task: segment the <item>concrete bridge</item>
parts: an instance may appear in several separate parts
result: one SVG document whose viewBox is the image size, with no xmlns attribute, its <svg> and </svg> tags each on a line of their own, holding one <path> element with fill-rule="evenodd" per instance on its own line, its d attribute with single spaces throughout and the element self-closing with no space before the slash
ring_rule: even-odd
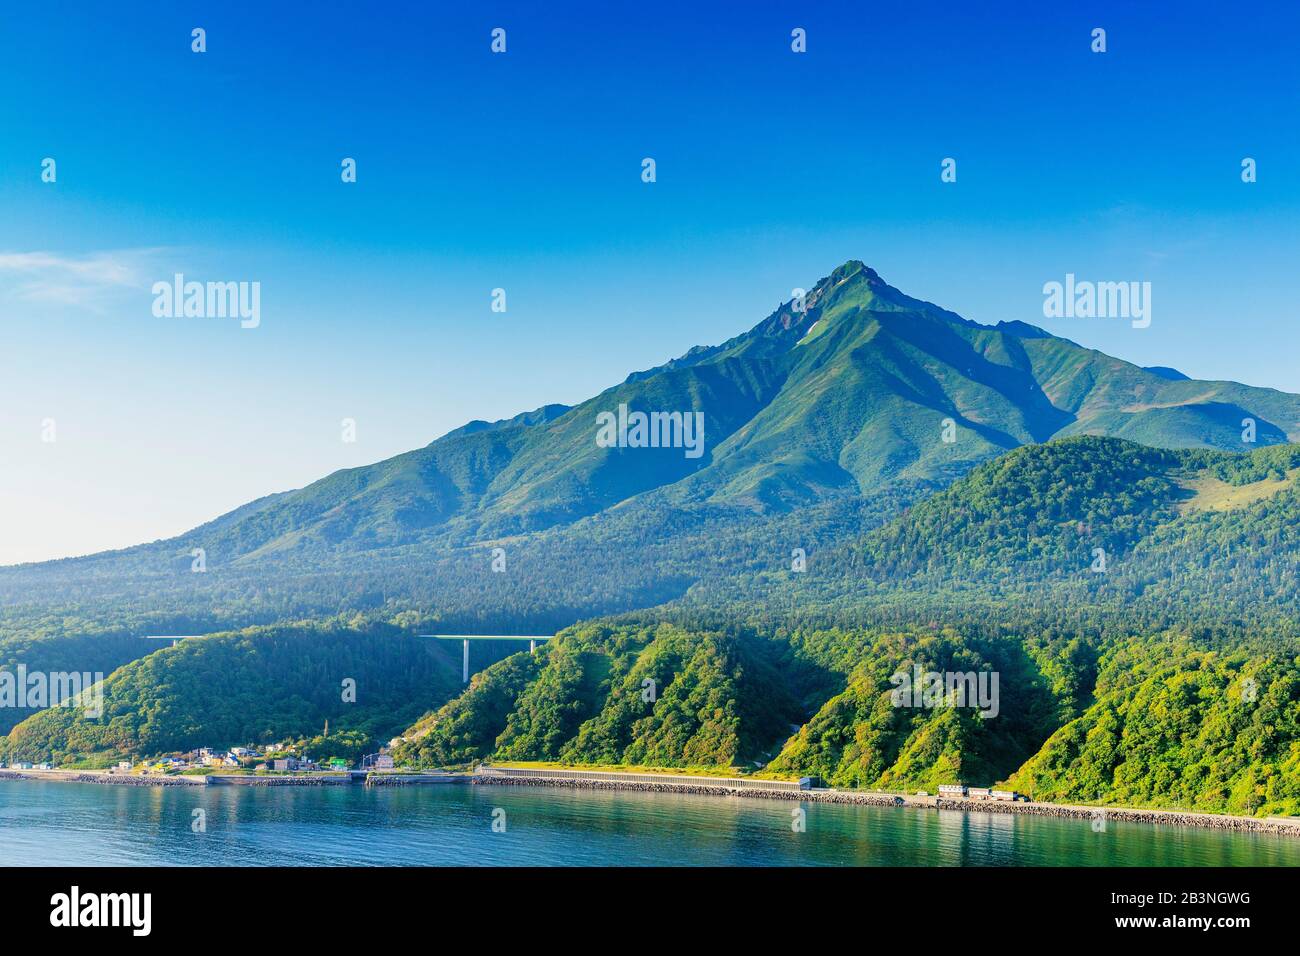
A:
<svg viewBox="0 0 1300 956">
<path fill-rule="evenodd" d="M 474 640 L 483 641 L 528 641 L 530 645 L 530 653 L 535 653 L 537 642 L 551 640 L 555 635 L 461 635 L 439 634 L 422 634 L 418 637 L 446 640 L 458 640 L 463 642 L 463 682 L 468 684 L 469 676 L 469 653 L 470 641 Z"/>
<path fill-rule="evenodd" d="M 159 641 L 169 640 L 172 642 L 172 646 L 176 646 L 181 640 L 190 639 L 205 636 L 203 635 L 144 635 L 142 639 L 149 640 L 161 640 Z"/>
</svg>

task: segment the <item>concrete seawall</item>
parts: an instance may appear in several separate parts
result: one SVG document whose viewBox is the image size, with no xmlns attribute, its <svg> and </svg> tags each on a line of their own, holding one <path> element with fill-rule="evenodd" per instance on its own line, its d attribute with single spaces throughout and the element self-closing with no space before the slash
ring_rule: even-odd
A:
<svg viewBox="0 0 1300 956">
<path fill-rule="evenodd" d="M 936 802 L 937 808 L 970 812 L 1015 813 L 1054 817 L 1091 820 L 1101 818 L 1105 820 L 1256 832 L 1300 837 L 1300 818 L 1294 821 L 1271 818 L 1260 818 L 1166 810 L 1049 804 L 1036 802 L 1004 803 L 996 801 L 956 800 L 943 798 Z"/>
<path fill-rule="evenodd" d="M 654 793 L 676 793 L 721 796 L 738 796 L 791 801 L 809 801 L 880 806 L 903 806 L 903 799 L 895 795 L 845 791 L 829 791 L 788 789 L 784 790 L 755 787 L 729 787 L 722 783 L 710 783 L 708 777 L 701 777 L 699 783 L 655 782 L 636 780 L 595 780 L 553 776 L 547 777 L 512 776 L 500 771 L 488 773 L 475 773 L 473 783 L 477 785 L 516 786 L 541 786 L 583 790 L 611 790 Z"/>
<path fill-rule="evenodd" d="M 698 784 L 635 781 L 595 780 L 561 777 L 512 776 L 507 769 L 495 769 L 488 773 L 476 773 L 472 779 L 475 785 L 556 787 L 568 789 L 692 794 L 854 805 L 950 810 L 971 813 L 1022 814 L 1088 820 L 1101 816 L 1110 821 L 1185 826 L 1300 837 L 1300 820 L 1269 819 L 1163 810 L 1063 805 L 1028 802 L 965 800 L 831 789 L 783 790 L 756 788 L 734 788 L 709 783 L 707 777 L 701 777 Z"/>
</svg>

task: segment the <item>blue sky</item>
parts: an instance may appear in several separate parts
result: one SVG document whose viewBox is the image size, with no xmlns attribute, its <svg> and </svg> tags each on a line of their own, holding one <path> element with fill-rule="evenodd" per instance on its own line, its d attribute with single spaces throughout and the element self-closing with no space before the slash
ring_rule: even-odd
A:
<svg viewBox="0 0 1300 956">
<path fill-rule="evenodd" d="M 897 287 L 985 323 L 1018 318 L 1138 363 L 1300 392 L 1300 319 L 1292 286 L 1300 245 L 1296 168 L 1300 83 L 1293 49 L 1300 13 L 1214 4 L 1024 4 L 700 4 L 431 5 L 137 4 L 100 12 L 56 3 L 9 11 L 0 38 L 0 314 L 0 528 L 0 564 L 83 553 L 173 535 L 253 498 L 421 445 L 471 418 L 499 418 L 548 402 L 578 402 L 637 370 L 743 330 L 849 257 L 863 259 Z M 1065 277 L 1152 282 L 1152 325 L 1139 331 L 1120 321 L 1042 318 L 1042 285 Z M 155 318 L 150 286 L 180 270 L 188 279 L 260 282 L 261 326 L 244 331 L 232 320 Z M 507 53 L 489 52 L 492 28 L 507 29 Z M 340 182 L 341 158 L 357 159 L 357 183 Z M 807 54 L 790 51 L 792 28 L 807 29 Z M 1092 28 L 1107 29 L 1107 53 L 1090 52 Z M 940 182 L 942 158 L 957 159 L 957 183 Z M 1241 183 L 1240 163 L 1256 158 L 1259 182 Z M 656 159 L 658 182 L 641 183 L 641 159 Z M 207 30 L 207 53 L 191 53 L 192 28 Z M 357 442 L 340 441 L 341 419 L 357 420 Z M 495 287 L 507 290 L 507 313 L 489 310 Z M 43 158 L 57 160 L 57 182 L 41 182 Z M 44 420 L 55 420 L 56 441 L 41 441 Z"/>
</svg>

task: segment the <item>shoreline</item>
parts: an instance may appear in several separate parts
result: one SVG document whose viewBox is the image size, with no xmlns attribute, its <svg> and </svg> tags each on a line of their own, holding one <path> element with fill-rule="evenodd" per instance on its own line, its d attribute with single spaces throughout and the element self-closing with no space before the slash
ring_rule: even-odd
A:
<svg viewBox="0 0 1300 956">
<path fill-rule="evenodd" d="M 112 774 L 105 771 L 49 770 L 26 769 L 22 770 L 3 768 L 0 772 L 0 780 L 29 780 L 68 783 L 108 784 L 126 786 L 146 786 L 181 787 L 206 785 L 206 778 L 158 775 L 147 777 L 142 775 Z"/>
<path fill-rule="evenodd" d="M 701 777 L 699 783 L 597 780 L 558 776 L 511 776 L 503 769 L 487 773 L 477 772 L 471 781 L 477 785 L 532 786 L 578 789 L 690 794 L 917 809 L 952 810 L 967 813 L 1023 814 L 1090 821 L 1099 817 L 1107 820 L 1300 837 L 1300 819 L 1262 818 L 1172 810 L 1057 804 L 1028 801 L 1011 802 L 927 797 L 894 793 L 825 789 L 802 790 L 729 787 L 722 783 L 709 785 L 707 777 Z"/>
<path fill-rule="evenodd" d="M 382 773 L 355 771 L 320 773 L 299 773 L 279 775 L 225 774 L 185 775 L 147 774 L 131 774 L 92 770 L 45 770 L 0 768 L 0 780 L 35 780 L 60 783 L 84 783 L 114 786 L 203 787 L 220 786 L 268 787 L 303 786 L 310 787 L 363 785 L 368 786 L 383 786 L 469 782 L 468 775 L 444 773 Z"/>
<path fill-rule="evenodd" d="M 547 787 L 578 790 L 666 793 L 870 806 L 958 811 L 965 813 L 999 813 L 1086 820 L 1094 819 L 1300 837 L 1300 818 L 1262 818 L 1161 809 L 1059 804 L 1030 801 L 1008 802 L 822 788 L 786 789 L 763 787 L 760 780 L 747 780 L 746 786 L 729 786 L 723 778 L 698 777 L 698 782 L 684 783 L 677 780 L 617 779 L 617 772 L 609 772 L 610 779 L 584 779 L 574 776 L 532 776 L 511 774 L 508 768 L 481 768 L 470 774 L 420 772 L 268 777 L 225 775 L 182 776 L 123 774 L 100 771 L 0 769 L 0 780 L 40 780 L 53 782 L 127 786 L 191 787 L 222 786 L 278 787 L 287 786 L 335 786 L 359 783 L 367 787 L 448 784 L 470 784 L 476 786 Z"/>
</svg>

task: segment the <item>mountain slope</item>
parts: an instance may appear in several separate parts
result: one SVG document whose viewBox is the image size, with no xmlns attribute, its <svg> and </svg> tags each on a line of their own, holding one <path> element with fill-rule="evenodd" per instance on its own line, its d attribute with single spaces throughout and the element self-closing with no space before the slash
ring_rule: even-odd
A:
<svg viewBox="0 0 1300 956">
<path fill-rule="evenodd" d="M 62 709 L 37 714 L 15 728 L 5 746 L 13 755 L 109 760 L 115 753 L 184 747 L 202 737 L 253 739 L 307 732 L 327 716 L 339 726 L 389 734 L 399 713 L 413 720 L 396 755 L 407 765 L 462 765 L 484 759 L 710 767 L 817 776 L 838 786 L 926 790 L 959 779 L 979 786 L 1008 780 L 1036 797 L 1262 813 L 1296 812 L 1300 650 L 1296 626 L 1300 544 L 1300 445 L 1275 446 L 1244 455 L 1202 449 L 1158 450 L 1113 438 L 1076 437 L 1015 449 L 861 535 L 838 523 L 832 536 L 850 543 L 810 554 L 807 571 L 794 573 L 774 540 L 761 543 L 767 568 L 732 575 L 734 590 L 694 588 L 693 598 L 656 611 L 569 627 L 535 654 L 517 653 L 483 669 L 462 692 L 445 661 L 422 663 L 426 649 L 389 627 L 363 634 L 271 629 L 186 642 L 124 667 L 109 678 L 108 721 L 89 723 Z M 997 681 L 973 708 L 893 699 L 898 673 L 933 672 Z M 356 673 L 363 690 L 379 679 L 380 698 L 356 709 L 336 704 L 337 680 Z M 808 609 L 844 619 L 830 628 L 798 623 Z M 413 611 L 395 616 L 406 633 L 420 626 Z M 1097 547 L 1109 555 L 1104 572 L 1094 568 Z"/>
<path fill-rule="evenodd" d="M 411 730 L 399 756 L 412 765 L 490 759 L 671 766 L 747 766 L 766 759 L 765 774 L 817 776 L 834 785 L 891 790 L 924 788 L 958 780 L 979 786 L 1008 781 L 1037 798 L 1264 814 L 1300 810 L 1300 667 L 1295 580 L 1300 565 L 1300 445 L 1265 448 L 1246 456 L 1206 450 L 1151 449 L 1118 439 L 1079 437 L 1018 449 L 976 470 L 802 574 L 778 570 L 766 582 L 746 576 L 732 605 L 725 591 L 703 595 L 716 617 L 774 622 L 734 641 L 713 632 L 686 606 L 668 612 L 675 625 L 581 628 L 564 634 L 536 659 L 510 658 L 479 676 L 473 687 Z M 917 672 L 995 676 L 990 698 L 970 707 L 896 702 L 896 674 Z M 782 614 L 841 600 L 844 584 L 864 619 L 892 601 L 905 607 L 903 624 L 789 629 Z M 747 713 L 788 718 L 794 732 L 752 717 L 729 726 L 768 727 L 741 746 L 735 733 L 702 733 L 703 716 Z M 740 654 L 742 680 L 707 662 Z M 943 626 L 930 619 L 947 603 L 961 623 Z M 1105 571 L 1095 570 L 1095 546 L 1110 555 Z M 641 695 L 648 679 L 661 691 L 657 703 Z M 681 721 L 671 700 L 691 701 Z M 481 731 L 467 742 L 466 725 Z"/>
<path fill-rule="evenodd" d="M 1242 420 L 1253 418 L 1260 446 L 1300 439 L 1300 397 L 1230 382 L 1195 381 L 1163 368 L 1142 369 L 1017 321 L 985 327 L 898 291 L 861 263 L 852 260 L 814 285 L 800 310 L 788 302 L 746 333 L 643 372 L 573 408 L 552 405 L 497 423 L 472 422 L 425 447 L 376 464 L 338 472 L 297 491 L 270 496 L 172 540 L 80 560 L 87 568 L 156 566 L 161 559 L 187 568 L 191 548 L 204 547 L 213 563 L 282 560 L 434 542 L 464 542 L 528 533 L 574 522 L 650 492 L 663 492 L 665 502 L 781 511 L 828 499 L 858 496 L 900 479 L 949 481 L 980 462 L 1018 446 L 1081 433 L 1125 437 L 1155 447 L 1245 450 Z M 599 415 L 625 405 L 630 412 L 703 413 L 705 434 L 700 456 L 688 456 L 683 447 L 603 447 L 596 441 Z"/>
<path fill-rule="evenodd" d="M 844 543 L 896 516 L 902 508 L 1010 449 L 1070 434 L 1127 435 L 1157 447 L 1241 450 L 1300 437 L 1300 397 L 1226 382 L 1197 382 L 1163 369 L 1143 370 L 1017 321 L 986 327 L 904 294 L 859 262 L 848 262 L 814 285 L 802 303 L 787 302 L 747 332 L 639 373 L 577 407 L 550 405 L 495 423 L 472 422 L 421 448 L 369 466 L 339 471 L 299 490 L 268 495 L 175 538 L 87 557 L 0 569 L 0 663 L 54 668 L 59 640 L 116 635 L 89 657 L 95 669 L 114 667 L 151 647 L 130 634 L 200 633 L 358 611 L 387 620 L 408 613 L 436 629 L 504 631 L 562 627 L 587 617 L 644 608 L 689 596 L 712 601 L 721 581 L 767 585 L 778 567 L 786 578 L 795 547 L 811 554 L 810 574 L 789 595 L 790 606 L 861 607 L 863 595 L 851 576 L 833 570 Z M 597 442 L 599 415 L 629 412 L 702 414 L 705 436 L 697 458 L 682 447 L 607 447 Z M 1220 557 L 1213 572 L 1239 597 L 1290 584 L 1295 572 L 1276 560 L 1254 584 Z M 1182 599 L 1173 581 L 1153 576 L 1171 560 L 1167 549 L 1144 558 L 1149 574 L 1128 574 L 1126 587 L 1171 605 Z M 1078 538 L 1069 556 L 1075 571 L 1108 542 Z M 867 574 L 863 583 L 875 602 L 893 580 Z M 1255 419 L 1257 445 L 1242 442 L 1242 419 Z M 206 553 L 206 574 L 191 573 L 195 548 Z M 1117 581 L 1110 575 L 1080 587 L 1092 592 Z M 495 547 L 508 558 L 504 573 L 493 572 Z M 841 577 L 834 594 L 825 585 L 830 571 Z"/>
</svg>

